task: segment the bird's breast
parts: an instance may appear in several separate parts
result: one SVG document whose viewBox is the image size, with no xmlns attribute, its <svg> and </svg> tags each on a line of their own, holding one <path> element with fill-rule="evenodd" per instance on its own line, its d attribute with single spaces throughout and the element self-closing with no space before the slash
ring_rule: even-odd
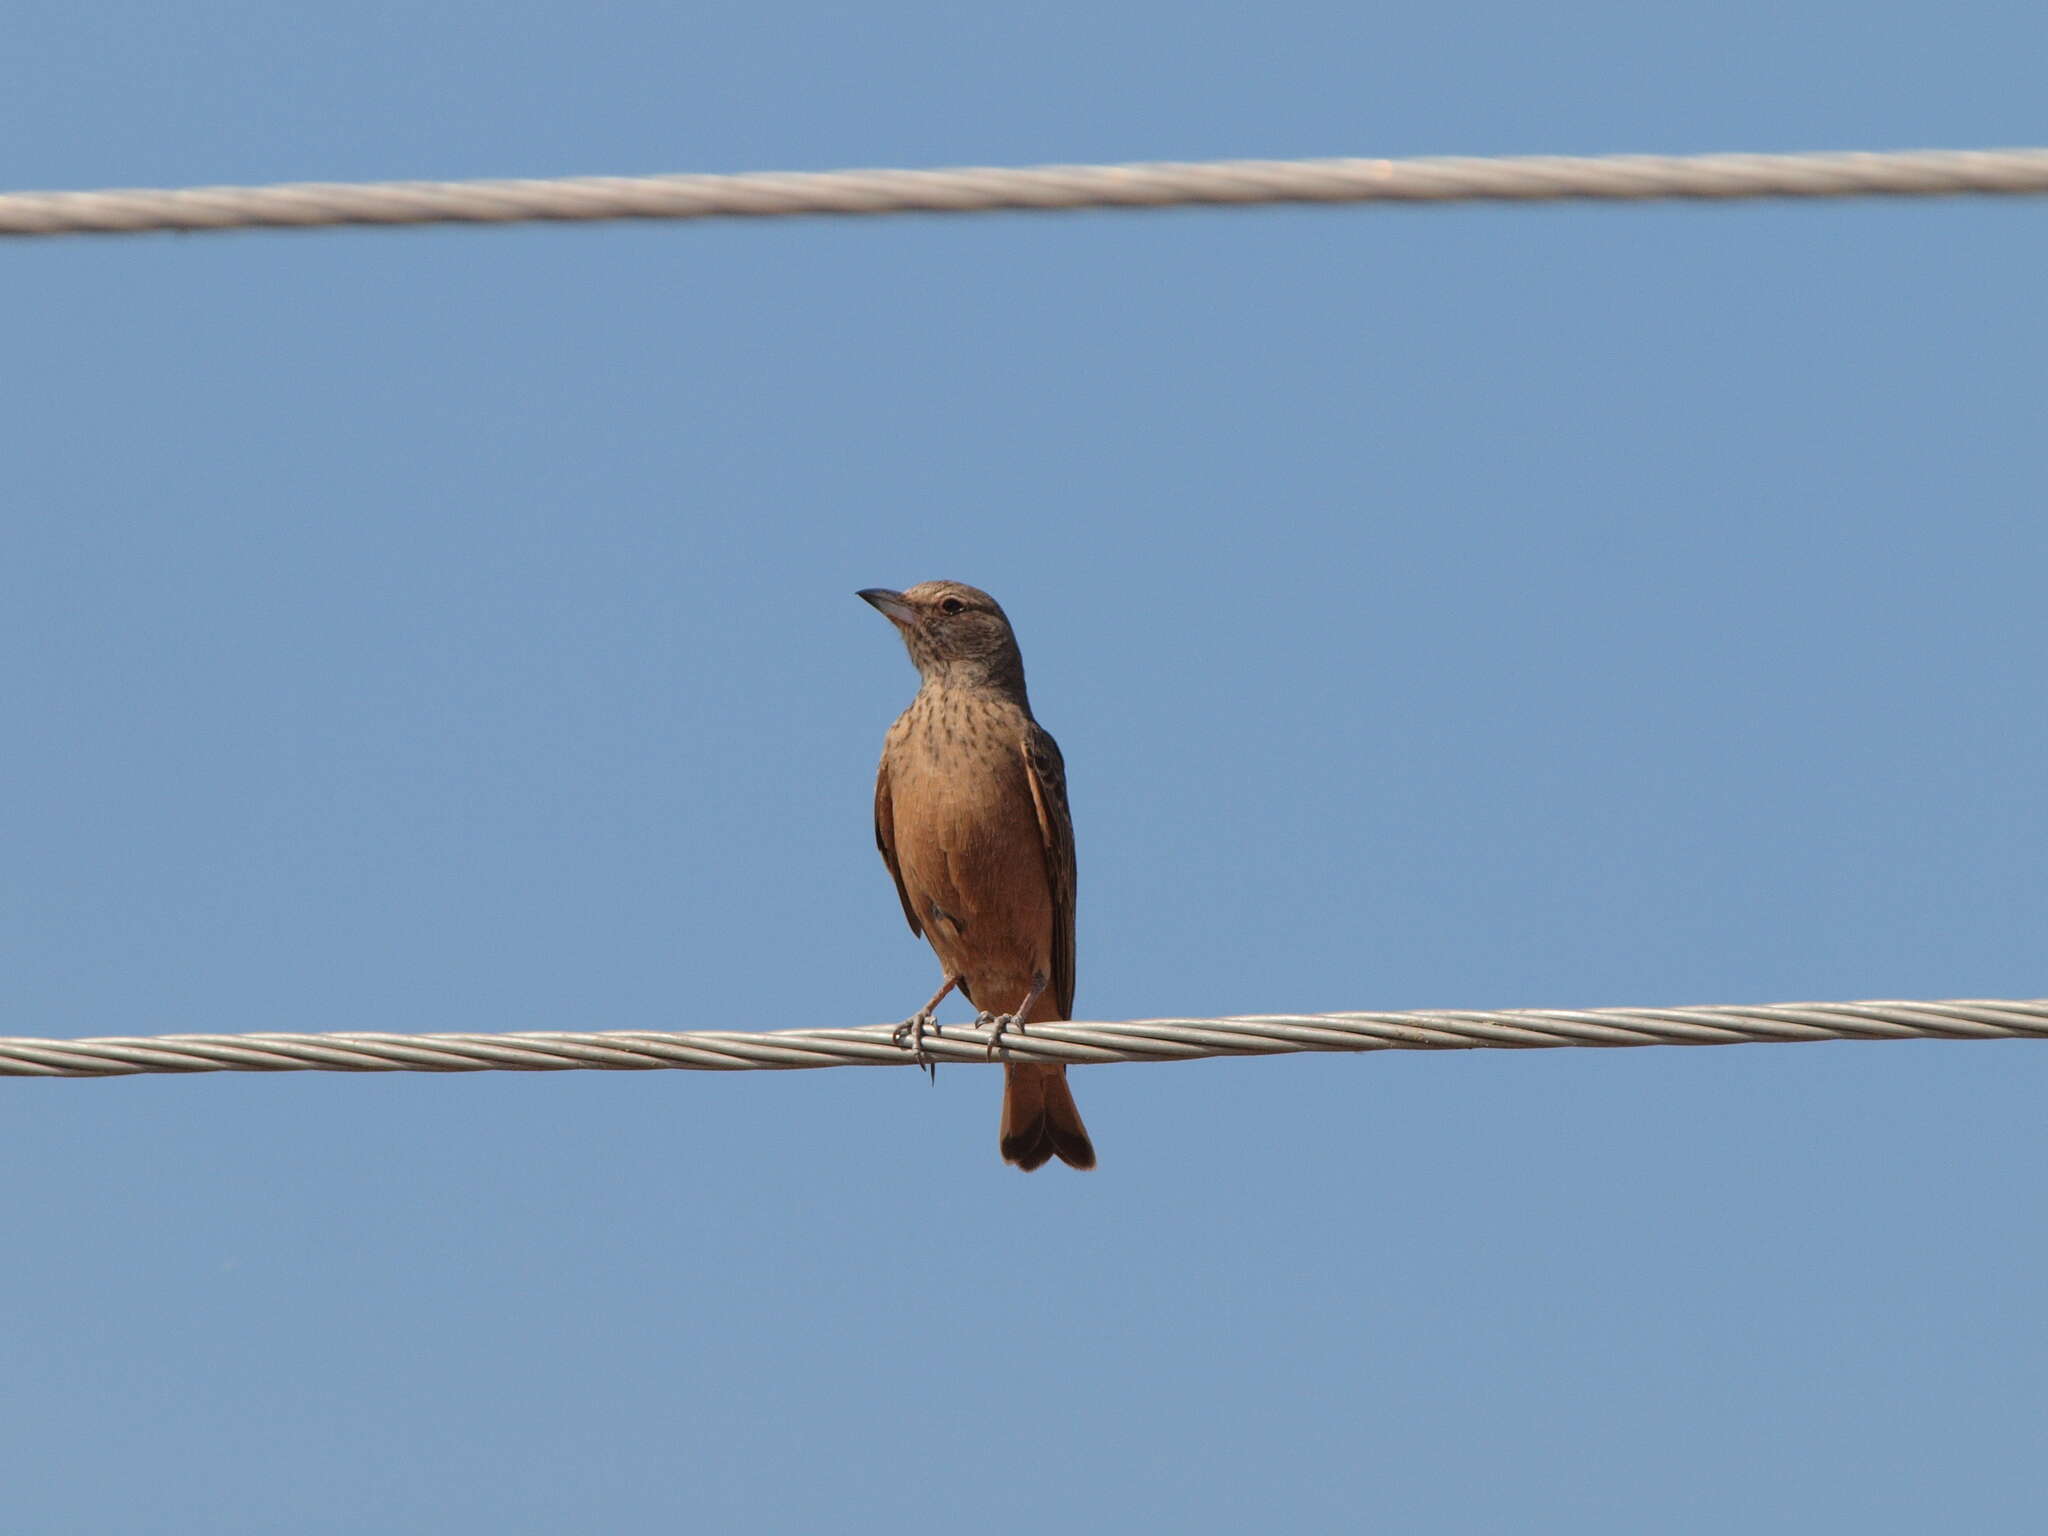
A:
<svg viewBox="0 0 2048 1536">
<path fill-rule="evenodd" d="M 1023 721 L 1004 720 L 1001 709 L 975 707 L 975 701 L 920 700 L 892 729 L 886 750 L 892 799 L 896 853 L 907 882 L 925 903 L 933 901 L 971 926 L 976 918 L 1034 911 L 1043 903 L 1046 886 L 1043 839 L 1022 756 Z"/>
</svg>

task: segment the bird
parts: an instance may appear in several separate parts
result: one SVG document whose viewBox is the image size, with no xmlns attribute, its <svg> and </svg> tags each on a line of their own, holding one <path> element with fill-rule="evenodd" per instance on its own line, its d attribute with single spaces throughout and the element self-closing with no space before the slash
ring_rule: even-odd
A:
<svg viewBox="0 0 2048 1536">
<path fill-rule="evenodd" d="M 923 1061 L 925 1032 L 939 1033 L 933 1011 L 956 986 L 992 1029 L 991 1055 L 1007 1029 L 1073 1017 L 1076 863 L 1063 760 L 1057 742 L 1032 716 L 1019 647 L 1006 613 L 987 592 L 956 581 L 927 581 L 901 591 L 872 587 L 857 594 L 895 624 L 922 679 L 918 694 L 886 733 L 875 789 L 875 837 L 913 934 L 927 939 L 941 964 L 943 985 L 895 1034 Z M 1095 1151 L 1070 1091 L 1064 1063 L 1006 1061 L 999 1146 L 1003 1161 L 1031 1172 L 1056 1157 L 1078 1170 L 1095 1167 Z"/>
</svg>

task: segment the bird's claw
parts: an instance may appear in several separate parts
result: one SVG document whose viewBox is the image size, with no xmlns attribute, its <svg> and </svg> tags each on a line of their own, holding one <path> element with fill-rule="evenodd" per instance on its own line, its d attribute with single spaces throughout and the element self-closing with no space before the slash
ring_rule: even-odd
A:
<svg viewBox="0 0 2048 1536">
<path fill-rule="evenodd" d="M 995 1015 L 984 1009 L 978 1014 L 975 1022 L 978 1026 L 990 1028 L 992 1032 L 987 1044 L 987 1056 L 991 1061 L 995 1058 L 998 1046 L 1005 1032 L 1011 1028 L 1023 1029 L 1023 1021 L 1015 1014 Z"/>
<path fill-rule="evenodd" d="M 914 1052 L 915 1064 L 924 1068 L 935 1083 L 937 1061 L 924 1049 L 923 1040 L 927 1028 L 934 1037 L 940 1036 L 941 1029 L 932 1013 L 927 1010 L 914 1015 L 893 1029 L 891 1040 L 893 1045 L 906 1048 Z"/>
</svg>

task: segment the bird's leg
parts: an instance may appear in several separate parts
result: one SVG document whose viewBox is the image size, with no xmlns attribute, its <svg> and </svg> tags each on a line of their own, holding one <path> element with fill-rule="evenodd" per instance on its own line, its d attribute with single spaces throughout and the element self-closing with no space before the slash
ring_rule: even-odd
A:
<svg viewBox="0 0 2048 1536">
<path fill-rule="evenodd" d="M 984 1009 L 976 1018 L 976 1024 L 992 1027 L 992 1031 L 987 1048 L 988 1058 L 993 1059 L 1002 1036 L 1007 1029 L 1015 1025 L 1021 1032 L 1028 1013 L 1047 989 L 1048 979 L 1044 971 L 1034 972 L 1029 990 L 1013 1012 L 996 1017 Z"/>
<path fill-rule="evenodd" d="M 915 1053 L 917 1064 L 925 1066 L 935 1083 L 936 1063 L 924 1050 L 922 1042 L 927 1027 L 935 1037 L 941 1032 L 934 1015 L 935 1009 L 964 979 L 957 975 L 949 975 L 941 986 L 923 1007 L 892 1032 L 892 1044 L 906 1046 Z"/>
</svg>

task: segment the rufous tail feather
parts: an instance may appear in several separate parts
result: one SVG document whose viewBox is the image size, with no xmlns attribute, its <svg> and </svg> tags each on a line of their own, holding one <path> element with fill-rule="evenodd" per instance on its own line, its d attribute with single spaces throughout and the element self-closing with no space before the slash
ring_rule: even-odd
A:
<svg viewBox="0 0 2048 1536">
<path fill-rule="evenodd" d="M 1092 1169 L 1096 1162 L 1095 1152 L 1068 1085 L 1064 1063 L 1005 1063 L 1005 1088 L 1000 1133 L 1002 1159 L 1027 1171 L 1035 1170 L 1055 1156 L 1076 1169 Z"/>
</svg>

